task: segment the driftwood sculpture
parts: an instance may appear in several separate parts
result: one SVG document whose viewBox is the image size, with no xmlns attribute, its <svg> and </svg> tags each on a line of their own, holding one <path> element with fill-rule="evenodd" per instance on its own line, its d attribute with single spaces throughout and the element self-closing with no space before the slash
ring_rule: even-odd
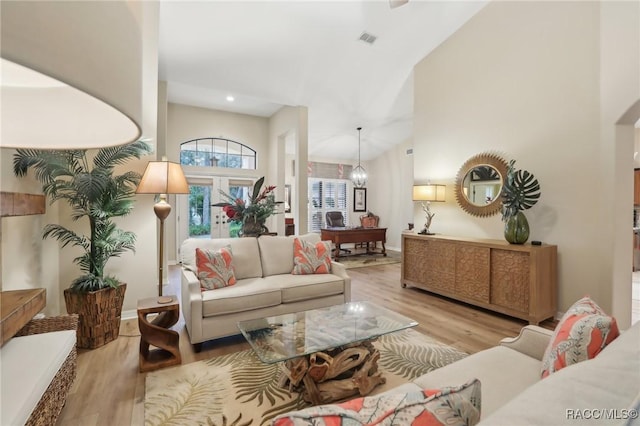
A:
<svg viewBox="0 0 640 426">
<path fill-rule="evenodd" d="M 367 395 L 377 386 L 386 382 L 378 370 L 377 363 L 381 353 L 368 341 L 358 343 L 327 351 L 314 353 L 310 355 L 289 360 L 282 364 L 283 373 L 280 380 L 280 385 L 284 387 L 288 386 L 290 390 L 302 392 L 304 400 L 317 405 L 347 398 L 356 394 L 363 396 Z"/>
</svg>

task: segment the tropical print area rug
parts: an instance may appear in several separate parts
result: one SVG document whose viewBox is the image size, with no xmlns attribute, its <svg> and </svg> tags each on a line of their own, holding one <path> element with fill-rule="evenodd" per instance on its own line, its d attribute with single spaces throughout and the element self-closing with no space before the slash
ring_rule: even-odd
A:
<svg viewBox="0 0 640 426">
<path fill-rule="evenodd" d="M 374 266 L 390 264 L 401 263 L 401 252 L 386 250 L 386 257 L 380 253 L 366 254 L 361 254 L 361 250 L 364 253 L 364 251 L 359 249 L 355 250 L 351 249 L 356 255 L 347 255 L 340 257 L 338 261 L 343 264 L 348 269 L 358 268 L 370 266 Z"/>
<path fill-rule="evenodd" d="M 270 424 L 271 419 L 279 414 L 309 406 L 298 394 L 279 387 L 280 368 L 278 364 L 267 365 L 262 363 L 251 349 L 148 374 L 146 378 L 145 404 L 145 425 L 181 425 L 244 426 Z M 372 394 L 383 392 L 435 369 L 464 358 L 466 354 L 432 339 L 414 330 L 410 329 L 381 337 L 375 344 L 381 354 L 379 366 L 386 380 L 386 384 L 378 386 Z"/>
</svg>

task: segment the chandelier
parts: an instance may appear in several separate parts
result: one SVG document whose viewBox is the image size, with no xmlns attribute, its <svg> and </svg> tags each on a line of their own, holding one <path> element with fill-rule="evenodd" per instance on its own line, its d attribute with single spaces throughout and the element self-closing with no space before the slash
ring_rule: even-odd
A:
<svg viewBox="0 0 640 426">
<path fill-rule="evenodd" d="M 367 180 L 367 174 L 365 169 L 361 166 L 360 161 L 360 146 L 361 142 L 360 138 L 360 134 L 362 127 L 358 127 L 358 165 L 352 170 L 350 178 L 355 188 L 362 188 L 366 186 Z"/>
</svg>

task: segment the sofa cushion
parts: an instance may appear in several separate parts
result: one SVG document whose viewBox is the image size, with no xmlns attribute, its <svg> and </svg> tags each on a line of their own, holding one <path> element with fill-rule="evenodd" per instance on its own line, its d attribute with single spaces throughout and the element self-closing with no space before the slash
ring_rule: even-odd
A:
<svg viewBox="0 0 640 426">
<path fill-rule="evenodd" d="M 262 236 L 258 238 L 258 242 L 260 249 L 260 258 L 262 263 L 263 273 L 265 277 L 273 275 L 286 274 L 290 274 L 293 269 L 294 265 L 293 259 L 294 255 L 293 243 L 295 238 L 299 238 L 305 241 L 313 243 L 320 241 L 319 234 L 311 233 L 295 237 L 291 236 L 287 237 L 279 236 Z"/>
<path fill-rule="evenodd" d="M 279 416 L 273 422 L 273 426 L 319 425 L 338 425 L 342 424 L 355 425 L 422 425 L 435 426 L 439 425 L 470 426 L 477 424 L 480 418 L 481 386 L 479 380 L 473 380 L 463 385 L 434 390 L 428 390 L 406 393 L 389 394 L 353 399 L 343 403 L 317 406 Z"/>
<path fill-rule="evenodd" d="M 261 277 L 263 272 L 260 260 L 260 252 L 256 238 L 249 237 L 247 238 L 226 238 L 216 239 L 204 238 L 206 239 L 192 238 L 187 239 L 182 243 L 180 251 L 182 266 L 194 272 L 198 272 L 195 257 L 195 249 L 198 248 L 214 250 L 214 251 L 226 246 L 230 246 L 234 256 L 234 270 L 236 279 L 241 279 Z"/>
<path fill-rule="evenodd" d="M 201 290 L 210 290 L 227 287 L 235 284 L 236 280 L 232 263 L 232 254 L 230 246 L 220 248 L 218 251 L 196 248 L 196 254 L 197 276 L 200 282 Z"/>
<path fill-rule="evenodd" d="M 340 294 L 344 293 L 344 280 L 336 275 L 329 274 L 307 275 L 302 276 L 298 275 L 285 274 L 266 277 L 263 279 L 273 288 L 281 289 L 282 294 L 281 297 L 283 303 L 288 303 L 312 299 Z"/>
<path fill-rule="evenodd" d="M 542 360 L 541 376 L 544 378 L 558 370 L 585 360 L 594 358 L 601 350 L 620 334 L 615 319 L 609 316 L 593 301 L 588 297 L 584 297 L 572 305 L 565 313 L 556 327 Z"/>
<path fill-rule="evenodd" d="M 562 369 L 533 385 L 481 422 L 482 425 L 497 425 L 514 424 L 513 419 L 517 419 L 517 424 L 522 426 L 535 425 L 575 425 L 585 423 L 596 425 L 620 425 L 622 418 L 606 418 L 616 412 L 620 415 L 633 404 L 634 397 L 640 392 L 640 321 L 623 333 L 594 358 Z M 601 417 L 591 419 L 587 422 L 578 416 L 594 414 Z M 602 409 L 610 410 L 603 413 Z"/>
<path fill-rule="evenodd" d="M 240 280 L 233 286 L 212 290 L 202 292 L 203 316 L 208 317 L 252 310 L 273 306 L 281 305 L 281 292 L 279 288 L 275 287 L 270 283 L 261 278 L 250 278 L 248 279 Z"/>
<path fill-rule="evenodd" d="M 471 355 L 453 363 L 430 372 L 414 380 L 414 383 L 424 389 L 440 388 L 455 383 L 463 383 L 473 377 L 479 378 L 483 388 L 482 414 L 483 418 L 490 414 L 530 386 L 540 380 L 539 373 L 541 362 L 538 360 L 506 347 L 498 346 Z"/>
<path fill-rule="evenodd" d="M 291 273 L 295 275 L 324 274 L 330 273 L 331 269 L 331 246 L 329 241 L 321 241 L 314 243 L 307 242 L 298 238 L 294 238 L 294 266 Z"/>
<path fill-rule="evenodd" d="M 76 332 L 71 330 L 29 335 L 12 338 L 3 346 L 0 353 L 2 366 L 1 383 L 2 394 L 0 425 L 24 425 L 56 374 L 72 350 L 76 342 Z"/>
</svg>

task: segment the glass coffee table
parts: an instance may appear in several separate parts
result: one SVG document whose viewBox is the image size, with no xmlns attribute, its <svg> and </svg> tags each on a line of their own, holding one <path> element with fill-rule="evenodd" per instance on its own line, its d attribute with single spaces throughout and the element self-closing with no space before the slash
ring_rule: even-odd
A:
<svg viewBox="0 0 640 426">
<path fill-rule="evenodd" d="M 239 322 L 238 327 L 262 362 L 267 363 L 281 362 L 282 373 L 280 385 L 303 394 L 304 399 L 316 405 L 343 399 L 358 393 L 363 396 L 369 394 L 376 386 L 385 382 L 376 365 L 380 355 L 371 342 L 383 335 L 416 326 L 417 322 L 409 318 L 369 302 L 352 302 L 346 304 L 246 321 Z"/>
</svg>

